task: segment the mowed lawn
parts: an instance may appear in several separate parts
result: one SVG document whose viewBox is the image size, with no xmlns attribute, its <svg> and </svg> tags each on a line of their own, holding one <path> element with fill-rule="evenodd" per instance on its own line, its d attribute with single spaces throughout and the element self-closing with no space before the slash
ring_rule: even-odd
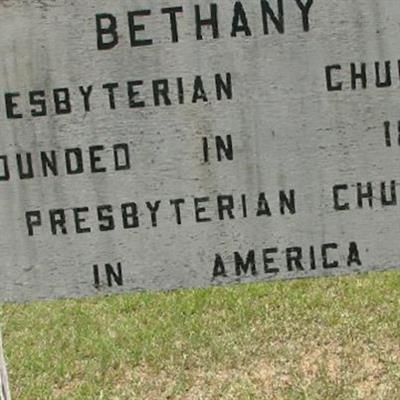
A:
<svg viewBox="0 0 400 400">
<path fill-rule="evenodd" d="M 168 293 L 147 293 L 68 301 L 44 302 L 27 305 L 4 305 L 2 313 L 2 323 L 13 396 L 15 400 L 58 399 L 247 399 L 347 399 L 400 400 L 400 271 L 390 271 L 357 276 L 235 286 L 202 290 L 177 291 Z"/>
</svg>

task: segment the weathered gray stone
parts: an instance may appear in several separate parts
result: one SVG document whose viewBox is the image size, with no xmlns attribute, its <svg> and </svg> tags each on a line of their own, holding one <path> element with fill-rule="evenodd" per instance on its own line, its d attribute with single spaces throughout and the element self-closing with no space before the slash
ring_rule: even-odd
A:
<svg viewBox="0 0 400 400">
<path fill-rule="evenodd" d="M 331 275 L 397 267 L 400 263 L 398 186 L 399 176 L 399 67 L 400 3 L 394 0 L 320 1 L 283 0 L 234 2 L 222 0 L 212 5 L 206 0 L 154 1 L 31 1 L 11 0 L 0 2 L 0 201 L 1 301 L 16 301 L 141 290 L 207 286 L 238 282 Z M 213 27 L 196 25 L 196 19 L 214 18 Z"/>
</svg>

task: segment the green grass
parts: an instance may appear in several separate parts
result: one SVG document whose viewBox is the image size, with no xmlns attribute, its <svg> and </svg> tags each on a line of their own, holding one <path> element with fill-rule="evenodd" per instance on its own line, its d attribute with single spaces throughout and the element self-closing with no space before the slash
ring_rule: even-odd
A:
<svg viewBox="0 0 400 400">
<path fill-rule="evenodd" d="M 221 288 L 163 293 L 148 293 L 90 299 L 35 303 L 27 305 L 7 305 L 3 307 L 2 322 L 11 383 L 14 399 L 130 399 L 318 399 L 327 400 L 356 399 L 391 400 L 400 399 L 400 271 L 390 271 L 359 276 L 236 286 Z"/>
</svg>

